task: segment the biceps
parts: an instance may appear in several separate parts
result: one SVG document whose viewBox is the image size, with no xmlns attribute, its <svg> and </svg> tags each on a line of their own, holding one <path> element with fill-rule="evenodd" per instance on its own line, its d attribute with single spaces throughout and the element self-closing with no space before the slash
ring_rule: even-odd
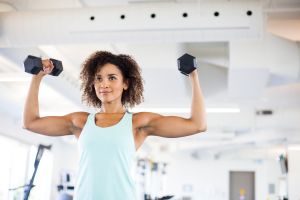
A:
<svg viewBox="0 0 300 200">
<path fill-rule="evenodd" d="M 197 130 L 193 122 L 189 119 L 179 117 L 175 116 L 163 116 L 154 120 L 150 123 L 149 124 L 149 135 L 153 135 L 158 136 L 171 138 L 178 137 L 182 137 L 190 135 L 197 133 Z"/>
</svg>

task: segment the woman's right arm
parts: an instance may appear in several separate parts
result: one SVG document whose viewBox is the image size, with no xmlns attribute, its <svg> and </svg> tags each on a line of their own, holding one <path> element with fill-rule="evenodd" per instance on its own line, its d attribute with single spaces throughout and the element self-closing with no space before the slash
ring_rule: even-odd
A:
<svg viewBox="0 0 300 200">
<path fill-rule="evenodd" d="M 39 112 L 39 107 L 38 96 L 41 80 L 42 82 L 43 77 L 51 72 L 53 68 L 53 65 L 50 60 L 43 60 L 43 70 L 36 75 L 33 75 L 32 78 L 26 100 L 24 109 L 23 118 L 23 128 L 33 132 L 38 133 L 43 135 L 54 136 L 70 135 L 76 133 L 78 129 L 76 125 L 76 120 L 77 122 L 80 115 L 81 117 L 83 113 L 73 113 L 63 116 L 54 116 L 40 117 Z"/>
</svg>

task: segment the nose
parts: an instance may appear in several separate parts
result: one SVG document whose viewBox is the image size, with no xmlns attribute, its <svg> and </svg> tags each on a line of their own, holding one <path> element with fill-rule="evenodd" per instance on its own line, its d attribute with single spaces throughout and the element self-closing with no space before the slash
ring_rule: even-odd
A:
<svg viewBox="0 0 300 200">
<path fill-rule="evenodd" d="M 100 83 L 100 87 L 103 88 L 108 88 L 108 82 L 104 80 Z"/>
</svg>

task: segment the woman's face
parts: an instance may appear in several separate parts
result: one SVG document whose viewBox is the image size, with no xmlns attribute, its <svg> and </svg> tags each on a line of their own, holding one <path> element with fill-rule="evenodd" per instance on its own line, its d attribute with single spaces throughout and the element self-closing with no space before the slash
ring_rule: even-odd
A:
<svg viewBox="0 0 300 200">
<path fill-rule="evenodd" d="M 124 81 L 122 73 L 118 68 L 118 67 L 112 64 L 108 63 L 104 65 L 96 72 L 94 82 L 94 86 L 96 93 L 97 97 L 101 100 L 102 104 L 116 102 L 121 101 L 123 90 L 127 90 L 128 86 Z"/>
</svg>

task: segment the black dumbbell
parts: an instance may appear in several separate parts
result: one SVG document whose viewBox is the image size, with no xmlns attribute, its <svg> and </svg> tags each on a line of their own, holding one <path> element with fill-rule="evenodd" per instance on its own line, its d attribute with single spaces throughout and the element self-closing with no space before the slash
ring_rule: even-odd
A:
<svg viewBox="0 0 300 200">
<path fill-rule="evenodd" d="M 40 57 L 37 57 L 30 55 L 25 59 L 24 63 L 25 71 L 25 72 L 33 74 L 37 74 L 43 69 L 42 60 Z M 51 73 L 50 74 L 54 76 L 58 76 L 63 70 L 62 62 L 61 61 L 50 58 L 54 66 L 54 67 Z"/>
<path fill-rule="evenodd" d="M 187 76 L 193 71 L 197 68 L 197 62 L 195 57 L 186 53 L 187 54 L 182 55 L 181 57 L 177 59 L 178 68 L 181 73 Z"/>
</svg>

